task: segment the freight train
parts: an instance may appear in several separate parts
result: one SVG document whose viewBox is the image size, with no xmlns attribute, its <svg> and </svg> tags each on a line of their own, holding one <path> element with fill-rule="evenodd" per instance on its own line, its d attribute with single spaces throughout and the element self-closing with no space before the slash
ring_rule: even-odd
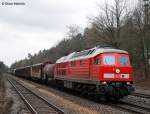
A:
<svg viewBox="0 0 150 114">
<path fill-rule="evenodd" d="M 13 74 L 23 77 L 28 78 L 36 79 L 47 82 L 54 81 L 56 85 L 67 88 L 71 89 L 80 93 L 93 94 L 101 98 L 109 99 L 112 98 L 116 99 L 120 99 L 130 94 L 134 91 L 134 89 L 132 85 L 133 84 L 132 73 L 132 68 L 128 52 L 127 52 L 123 50 L 113 48 L 109 46 L 96 46 L 96 47 L 89 49 L 77 52 L 74 52 L 57 60 L 56 63 L 48 62 L 41 63 L 19 68 L 13 70 Z"/>
</svg>

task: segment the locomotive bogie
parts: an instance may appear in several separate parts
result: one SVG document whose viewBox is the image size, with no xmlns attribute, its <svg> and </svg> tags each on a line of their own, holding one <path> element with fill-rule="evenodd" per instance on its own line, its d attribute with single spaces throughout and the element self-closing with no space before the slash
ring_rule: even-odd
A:
<svg viewBox="0 0 150 114">
<path fill-rule="evenodd" d="M 105 97 L 107 99 L 113 99 L 111 98 L 119 99 L 123 98 L 123 97 L 128 95 L 135 90 L 134 89 L 132 86 L 133 85 L 127 85 L 126 83 L 118 82 L 108 82 L 105 84 L 104 84 L 101 82 L 96 84 L 92 83 L 88 84 L 90 83 L 85 83 L 77 81 L 72 81 L 68 80 L 70 81 L 62 80 L 58 80 L 56 81 L 60 83 L 57 83 L 58 87 L 59 86 L 74 90 L 75 91 L 80 93 L 81 94 L 92 95 L 96 95 L 97 97 L 97 94 L 100 100 L 101 96 L 103 98 Z"/>
</svg>

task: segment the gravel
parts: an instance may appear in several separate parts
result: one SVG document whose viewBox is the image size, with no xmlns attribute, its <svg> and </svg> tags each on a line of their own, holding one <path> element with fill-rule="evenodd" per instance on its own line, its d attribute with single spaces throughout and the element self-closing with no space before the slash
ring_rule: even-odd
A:
<svg viewBox="0 0 150 114">
<path fill-rule="evenodd" d="M 24 85 L 29 88 L 33 91 L 40 95 L 45 97 L 48 101 L 54 104 L 62 109 L 68 114 L 128 114 L 128 112 L 122 111 L 120 110 L 104 104 L 98 103 L 85 99 L 75 96 L 69 94 L 61 91 L 56 90 L 52 88 L 46 86 L 31 82 L 32 81 L 27 81 L 20 79 L 19 79 L 22 83 Z"/>
<path fill-rule="evenodd" d="M 26 106 L 20 97 L 15 90 L 13 86 L 12 88 L 12 86 L 7 80 L 6 82 L 6 95 L 7 97 L 11 97 L 13 100 L 13 104 L 11 110 L 11 114 L 31 114 Z"/>
</svg>

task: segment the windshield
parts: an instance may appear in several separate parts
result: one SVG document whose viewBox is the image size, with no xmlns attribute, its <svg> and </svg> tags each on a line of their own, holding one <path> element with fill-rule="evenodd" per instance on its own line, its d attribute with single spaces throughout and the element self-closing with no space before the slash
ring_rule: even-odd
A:
<svg viewBox="0 0 150 114">
<path fill-rule="evenodd" d="M 107 65 L 114 65 L 115 63 L 115 56 L 109 55 L 105 56 L 104 57 L 104 63 Z"/>
<path fill-rule="evenodd" d="M 121 56 L 120 55 L 119 60 L 120 65 L 127 66 L 129 64 L 129 60 L 127 56 Z"/>
</svg>

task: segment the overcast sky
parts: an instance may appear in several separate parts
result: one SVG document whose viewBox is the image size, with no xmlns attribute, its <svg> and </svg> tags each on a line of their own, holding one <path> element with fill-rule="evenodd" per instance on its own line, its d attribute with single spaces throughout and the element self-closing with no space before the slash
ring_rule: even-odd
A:
<svg viewBox="0 0 150 114">
<path fill-rule="evenodd" d="M 53 46 L 54 46 L 64 37 L 66 32 L 67 32 L 67 26 L 70 25 L 74 24 L 82 27 L 83 28 L 87 26 L 88 25 L 88 21 L 87 17 L 91 17 L 97 15 L 98 9 L 98 4 L 102 5 L 103 4 L 105 0 L 0 0 L 0 61 L 4 61 L 5 64 L 10 65 L 14 62 L 21 59 L 24 59 L 28 54 L 29 53 L 33 54 L 38 52 L 39 50 L 48 49 Z M 24 5 L 2 5 L 2 2 L 23 2 L 26 4 Z"/>
</svg>

